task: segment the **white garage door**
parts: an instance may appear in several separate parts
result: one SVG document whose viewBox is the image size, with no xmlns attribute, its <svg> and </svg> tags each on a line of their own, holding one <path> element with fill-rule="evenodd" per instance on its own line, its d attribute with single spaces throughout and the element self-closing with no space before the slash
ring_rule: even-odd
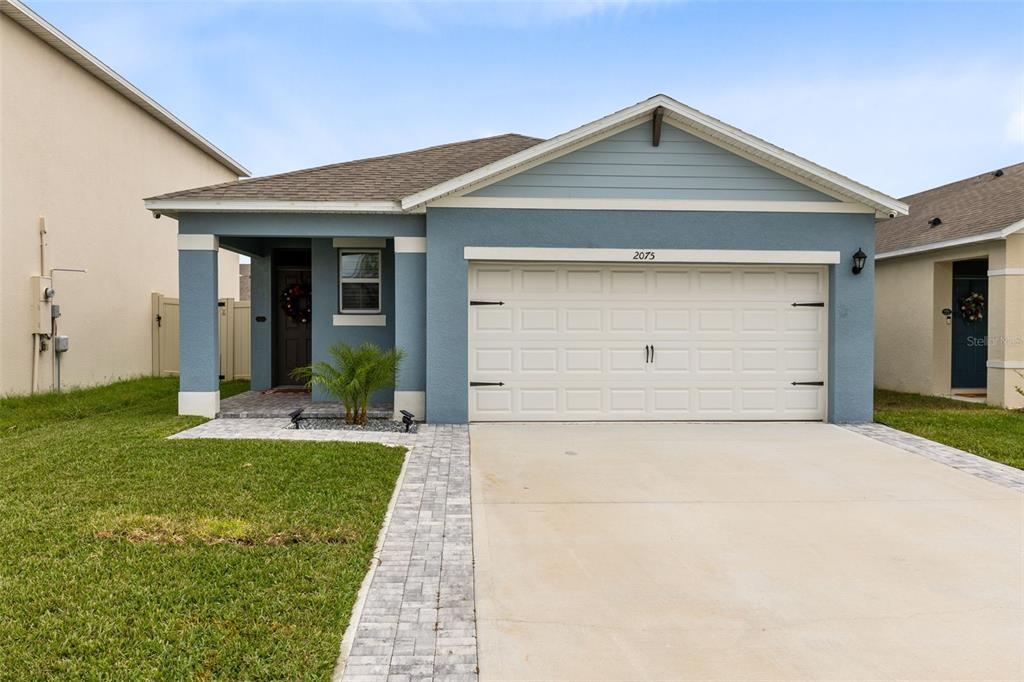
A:
<svg viewBox="0 0 1024 682">
<path fill-rule="evenodd" d="M 825 416 L 826 338 L 827 270 L 818 266 L 681 266 L 473 262 L 470 266 L 469 392 L 471 421 L 600 420 L 820 420 Z"/>
</svg>

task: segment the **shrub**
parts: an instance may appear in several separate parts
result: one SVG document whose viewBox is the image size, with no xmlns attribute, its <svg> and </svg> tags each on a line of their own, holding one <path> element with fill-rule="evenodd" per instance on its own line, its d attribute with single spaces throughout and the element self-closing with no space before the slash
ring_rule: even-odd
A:
<svg viewBox="0 0 1024 682">
<path fill-rule="evenodd" d="M 345 420 L 351 424 L 366 424 L 369 398 L 377 390 L 395 386 L 396 376 L 405 352 L 397 348 L 383 350 L 374 344 L 368 342 L 357 346 L 340 343 L 333 345 L 328 349 L 332 358 L 331 362 L 320 361 L 308 366 L 297 368 L 291 373 L 294 378 L 305 381 L 307 387 L 319 386 L 339 400 L 346 409 Z"/>
</svg>

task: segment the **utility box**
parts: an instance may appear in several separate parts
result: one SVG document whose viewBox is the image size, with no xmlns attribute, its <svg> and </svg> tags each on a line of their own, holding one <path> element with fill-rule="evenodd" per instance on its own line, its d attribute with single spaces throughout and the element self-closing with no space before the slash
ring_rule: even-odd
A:
<svg viewBox="0 0 1024 682">
<path fill-rule="evenodd" d="M 59 335 L 54 338 L 54 351 L 58 353 L 63 353 L 69 351 L 69 337 L 65 335 Z"/>
<path fill-rule="evenodd" d="M 49 334 L 52 328 L 51 323 L 51 300 L 47 296 L 47 292 L 52 288 L 52 278 L 47 276 L 31 276 L 32 297 L 31 322 L 33 334 Z"/>
</svg>

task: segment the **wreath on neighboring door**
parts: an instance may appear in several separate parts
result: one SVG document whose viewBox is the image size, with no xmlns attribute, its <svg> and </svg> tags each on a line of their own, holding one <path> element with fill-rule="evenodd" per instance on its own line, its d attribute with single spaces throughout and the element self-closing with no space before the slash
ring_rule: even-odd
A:
<svg viewBox="0 0 1024 682">
<path fill-rule="evenodd" d="M 297 323 L 308 324 L 311 318 L 311 291 L 308 283 L 303 282 L 288 286 L 282 292 L 280 298 L 282 311 L 293 321 Z"/>
<path fill-rule="evenodd" d="M 973 323 L 982 320 L 984 316 L 985 298 L 980 292 L 973 292 L 961 299 L 959 306 L 961 314 L 964 320 L 969 323 Z"/>
</svg>

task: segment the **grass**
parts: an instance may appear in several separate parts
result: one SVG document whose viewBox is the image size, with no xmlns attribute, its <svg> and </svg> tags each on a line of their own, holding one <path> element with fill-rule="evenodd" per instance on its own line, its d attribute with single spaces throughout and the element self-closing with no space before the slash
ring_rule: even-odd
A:
<svg viewBox="0 0 1024 682">
<path fill-rule="evenodd" d="M 128 679 L 323 679 L 329 676 L 402 461 L 404 451 L 372 444 L 262 441 L 166 440 L 166 436 L 204 420 L 175 416 L 176 380 L 151 378 L 64 394 L 0 399 L 0 679 L 30 679 L 78 677 Z M 244 382 L 224 383 L 224 396 L 246 389 Z"/>
<path fill-rule="evenodd" d="M 931 396 L 877 390 L 875 394 L 875 421 L 914 434 L 1012 466 L 1024 469 L 1024 412 L 1008 410 L 986 405 Z"/>
</svg>

